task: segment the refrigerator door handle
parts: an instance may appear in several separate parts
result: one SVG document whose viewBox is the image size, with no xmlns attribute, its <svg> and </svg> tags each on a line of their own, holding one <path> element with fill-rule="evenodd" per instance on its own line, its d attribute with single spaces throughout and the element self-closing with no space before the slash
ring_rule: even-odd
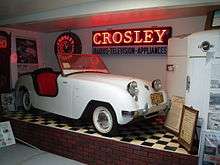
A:
<svg viewBox="0 0 220 165">
<path fill-rule="evenodd" d="M 190 76 L 187 76 L 186 79 L 186 91 L 188 91 L 189 93 L 190 89 Z"/>
</svg>

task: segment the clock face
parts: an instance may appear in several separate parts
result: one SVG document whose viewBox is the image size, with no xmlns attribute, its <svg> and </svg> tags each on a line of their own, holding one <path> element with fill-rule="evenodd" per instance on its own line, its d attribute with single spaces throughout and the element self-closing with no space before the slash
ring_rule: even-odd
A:
<svg viewBox="0 0 220 165">
<path fill-rule="evenodd" d="M 82 50 L 82 47 L 81 42 L 78 36 L 75 34 L 71 32 L 68 32 L 61 34 L 56 40 L 54 48 L 55 50 L 55 54 L 58 55 L 66 55 L 77 54 L 81 54 Z"/>
</svg>

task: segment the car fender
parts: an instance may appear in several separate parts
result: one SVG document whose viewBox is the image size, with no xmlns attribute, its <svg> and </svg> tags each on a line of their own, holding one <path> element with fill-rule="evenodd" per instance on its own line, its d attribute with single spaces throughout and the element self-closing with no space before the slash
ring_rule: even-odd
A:
<svg viewBox="0 0 220 165">
<path fill-rule="evenodd" d="M 91 82 L 90 80 L 89 85 L 87 81 L 75 81 L 73 85 L 73 93 L 75 93 L 73 96 L 73 107 L 78 111 L 74 111 L 73 118 L 77 118 L 81 117 L 82 114 L 91 100 L 95 100 L 100 102 L 104 102 L 110 104 L 114 110 L 119 124 L 124 124 L 130 121 L 125 120 L 122 116 L 122 111 L 133 111 L 137 109 L 138 109 L 138 105 L 129 93 L 125 89 L 122 89 L 117 86 L 100 82 Z"/>
</svg>

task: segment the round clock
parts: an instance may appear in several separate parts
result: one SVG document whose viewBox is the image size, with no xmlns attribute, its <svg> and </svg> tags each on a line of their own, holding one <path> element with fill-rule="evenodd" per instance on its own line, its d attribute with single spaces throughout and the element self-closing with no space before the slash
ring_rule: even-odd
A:
<svg viewBox="0 0 220 165">
<path fill-rule="evenodd" d="M 58 36 L 58 37 L 55 42 L 54 49 L 56 55 L 66 55 L 77 54 L 81 54 L 82 50 L 82 45 L 80 40 L 78 36 L 75 34 L 71 32 L 65 32 Z"/>
</svg>

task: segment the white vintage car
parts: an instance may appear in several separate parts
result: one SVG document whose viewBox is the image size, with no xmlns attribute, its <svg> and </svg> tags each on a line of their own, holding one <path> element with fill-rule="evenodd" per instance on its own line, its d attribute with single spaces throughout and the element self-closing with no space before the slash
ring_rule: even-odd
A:
<svg viewBox="0 0 220 165">
<path fill-rule="evenodd" d="M 150 117 L 156 115 L 161 111 L 165 109 L 167 100 L 165 92 L 161 90 L 161 83 L 158 79 L 151 82 L 135 78 L 110 74 L 108 70 L 101 59 L 98 55 L 85 55 L 82 54 L 78 55 L 59 56 L 58 59 L 62 72 L 61 73 L 55 72 L 49 68 L 43 68 L 20 76 L 16 84 L 16 94 L 18 105 L 22 105 L 25 110 L 29 110 L 33 107 L 64 116 L 76 119 L 86 118 L 91 121 L 98 132 L 104 135 L 113 135 L 117 132 L 118 124 L 123 125 L 140 116 Z"/>
</svg>

